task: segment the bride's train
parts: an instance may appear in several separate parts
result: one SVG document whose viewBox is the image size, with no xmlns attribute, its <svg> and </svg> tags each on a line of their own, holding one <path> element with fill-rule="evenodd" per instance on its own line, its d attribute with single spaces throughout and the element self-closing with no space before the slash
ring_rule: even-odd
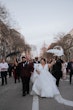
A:
<svg viewBox="0 0 73 110">
<path fill-rule="evenodd" d="M 65 99 L 59 94 L 59 95 L 54 96 L 54 98 L 58 103 L 63 104 L 67 106 L 69 106 L 73 107 L 73 101 L 72 101 Z M 35 92 L 31 92 L 30 95 L 32 95 L 36 97 L 37 97 L 36 93 Z M 46 97 L 45 96 L 45 98 L 46 98 Z"/>
<path fill-rule="evenodd" d="M 61 95 L 56 95 L 54 98 L 57 102 L 68 106 L 72 106 L 73 108 L 73 101 L 70 101 L 63 98 L 62 97 Z"/>
</svg>

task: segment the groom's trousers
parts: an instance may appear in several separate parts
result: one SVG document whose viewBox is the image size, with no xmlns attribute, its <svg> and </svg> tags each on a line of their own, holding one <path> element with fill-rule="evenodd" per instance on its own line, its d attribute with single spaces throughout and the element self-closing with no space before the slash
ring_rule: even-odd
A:
<svg viewBox="0 0 73 110">
<path fill-rule="evenodd" d="M 22 91 L 23 95 L 29 94 L 29 84 L 30 78 L 28 77 L 23 77 L 21 78 L 22 82 Z"/>
</svg>

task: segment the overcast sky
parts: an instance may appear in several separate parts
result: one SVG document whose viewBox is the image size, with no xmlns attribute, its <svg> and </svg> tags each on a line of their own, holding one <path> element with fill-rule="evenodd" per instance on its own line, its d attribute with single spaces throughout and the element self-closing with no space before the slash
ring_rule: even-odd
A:
<svg viewBox="0 0 73 110">
<path fill-rule="evenodd" d="M 42 45 L 44 42 L 45 40 L 45 43 L 49 44 L 54 41 L 53 40 L 56 34 L 61 32 L 68 33 L 73 27 L 73 0 L 0 0 L 6 7 L 8 9 L 13 20 L 16 21 L 18 28 L 19 30 L 20 28 L 20 32 L 24 35 L 26 40 L 29 44 L 33 44 L 37 45 L 37 47 Z"/>
</svg>

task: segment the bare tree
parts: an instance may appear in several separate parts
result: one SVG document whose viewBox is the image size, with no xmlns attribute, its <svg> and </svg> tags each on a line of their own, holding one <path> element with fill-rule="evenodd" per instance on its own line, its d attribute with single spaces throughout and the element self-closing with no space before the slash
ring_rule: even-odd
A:
<svg viewBox="0 0 73 110">
<path fill-rule="evenodd" d="M 10 23 L 9 19 L 11 18 L 9 18 L 10 16 L 10 15 L 5 6 L 0 3 L 0 20 L 9 27 Z"/>
<path fill-rule="evenodd" d="M 70 50 L 73 46 L 73 37 L 69 34 L 61 36 L 60 35 L 56 37 L 58 37 L 57 43 L 56 41 L 57 45 L 58 45 L 62 47 L 64 51 L 64 54 L 67 60 L 71 58 L 69 58 L 70 56 Z M 71 49 L 71 51 L 72 51 L 72 50 Z"/>
<path fill-rule="evenodd" d="M 4 56 L 9 52 L 10 52 L 12 44 L 9 31 L 9 29 L 0 19 L 0 56 Z"/>
<path fill-rule="evenodd" d="M 3 57 L 8 56 L 6 55 L 12 52 L 21 51 L 25 51 L 25 49 L 29 51 L 31 50 L 30 46 L 26 43 L 25 44 L 25 40 L 21 33 L 19 33 L 16 29 L 12 28 L 14 29 L 11 29 L 10 22 L 9 18 L 10 16 L 7 10 L 4 5 L 3 6 L 0 2 L 0 55 L 1 57 L 5 56 Z"/>
<path fill-rule="evenodd" d="M 10 29 L 10 36 L 12 40 L 13 45 L 12 43 L 12 50 L 14 51 L 16 51 L 21 50 L 19 51 L 24 50 L 25 42 L 26 41 L 22 38 L 20 33 L 14 29 Z"/>
</svg>

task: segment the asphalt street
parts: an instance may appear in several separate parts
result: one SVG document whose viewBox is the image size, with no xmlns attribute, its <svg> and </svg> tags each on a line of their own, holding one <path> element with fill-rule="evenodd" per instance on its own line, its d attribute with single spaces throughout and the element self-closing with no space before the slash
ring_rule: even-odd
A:
<svg viewBox="0 0 73 110">
<path fill-rule="evenodd" d="M 58 103 L 55 99 L 50 98 L 46 98 L 36 97 L 38 96 L 34 97 L 30 95 L 28 95 L 24 97 L 22 95 L 22 88 L 21 81 L 19 84 L 18 81 L 15 85 L 13 78 L 8 78 L 8 84 L 3 86 L 0 85 L 0 110 L 73 110 L 73 107 Z M 71 85 L 69 84 L 69 80 L 67 79 L 66 81 L 62 80 L 60 81 L 60 85 L 59 89 L 62 96 L 64 98 L 68 100 L 69 100 L 73 101 L 73 81 Z M 0 79 L 0 83 L 1 85 L 1 81 Z"/>
</svg>

